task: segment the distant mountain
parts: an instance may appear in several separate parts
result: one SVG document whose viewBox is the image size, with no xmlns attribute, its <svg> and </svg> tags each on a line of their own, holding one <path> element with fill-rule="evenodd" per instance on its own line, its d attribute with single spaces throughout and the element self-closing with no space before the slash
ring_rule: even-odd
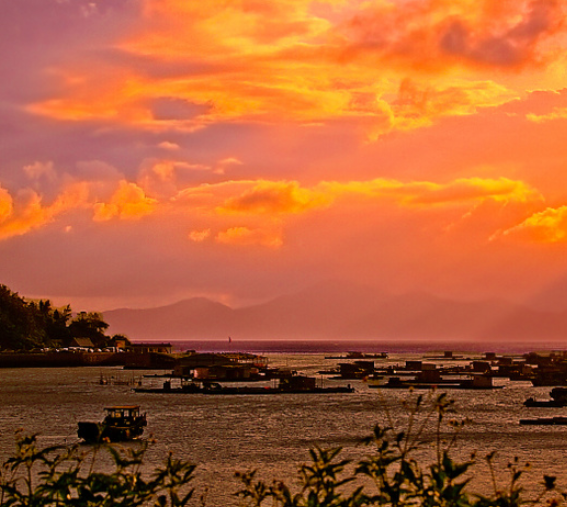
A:
<svg viewBox="0 0 567 507">
<path fill-rule="evenodd" d="M 113 332 L 120 332 L 135 340 L 141 339 L 162 340 L 200 338 L 226 338 L 226 324 L 232 322 L 234 310 L 220 303 L 203 298 L 193 298 L 170 305 L 146 309 L 120 309 L 104 312 L 104 317 Z"/>
<path fill-rule="evenodd" d="M 202 298 L 193 298 L 170 305 L 151 309 L 121 309 L 104 312 L 104 318 L 113 333 L 123 333 L 134 340 L 225 339 L 229 336 L 239 339 L 415 339 L 434 340 L 438 339 L 497 340 L 557 340 L 567 337 L 567 312 L 545 312 L 499 300 L 468 302 L 450 300 L 423 293 L 392 295 L 370 287 L 338 282 L 327 282 L 293 294 L 282 296 L 265 303 L 236 309 Z"/>
</svg>

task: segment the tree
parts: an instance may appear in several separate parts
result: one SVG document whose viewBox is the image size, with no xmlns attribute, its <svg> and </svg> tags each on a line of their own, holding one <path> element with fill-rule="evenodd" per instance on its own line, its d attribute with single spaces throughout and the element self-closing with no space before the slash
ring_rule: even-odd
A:
<svg viewBox="0 0 567 507">
<path fill-rule="evenodd" d="M 101 314 L 97 312 L 80 312 L 71 322 L 69 325 L 69 333 L 72 338 L 90 338 L 95 346 L 104 346 L 108 339 L 104 333 L 104 332 L 109 326 L 103 319 Z"/>
<path fill-rule="evenodd" d="M 103 319 L 101 314 L 96 312 L 81 312 L 73 319 L 70 305 L 59 308 L 54 308 L 50 300 L 27 301 L 4 285 L 0 285 L 0 349 L 19 350 L 29 350 L 35 348 L 51 347 L 59 345 L 68 346 L 72 338 L 89 338 L 98 347 L 106 346 L 110 339 L 104 333 L 109 326 Z"/>
<path fill-rule="evenodd" d="M 29 304 L 16 293 L 14 293 L 4 285 L 0 285 L 0 347 L 3 349 L 28 349 L 40 346 L 45 342 L 45 329 L 37 320 L 34 306 Z"/>
</svg>

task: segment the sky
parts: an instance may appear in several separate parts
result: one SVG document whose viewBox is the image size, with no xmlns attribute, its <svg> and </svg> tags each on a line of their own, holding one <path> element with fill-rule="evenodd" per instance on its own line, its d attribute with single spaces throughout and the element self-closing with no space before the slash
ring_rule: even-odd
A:
<svg viewBox="0 0 567 507">
<path fill-rule="evenodd" d="M 559 0 L 99 0 L 0 0 L 0 282 L 23 296 L 47 298 L 78 310 L 152 307 L 200 295 L 236 307 L 263 301 L 330 279 L 373 286 L 393 293 L 424 292 L 461 300 L 499 298 L 567 309 L 567 28 L 565 3 Z"/>
</svg>

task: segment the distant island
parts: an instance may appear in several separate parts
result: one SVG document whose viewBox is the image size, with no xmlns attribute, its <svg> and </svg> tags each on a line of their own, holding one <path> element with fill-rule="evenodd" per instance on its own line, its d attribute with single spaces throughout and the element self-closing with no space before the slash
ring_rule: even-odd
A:
<svg viewBox="0 0 567 507">
<path fill-rule="evenodd" d="M 28 300 L 11 291 L 6 285 L 0 285 L 0 351 L 27 351 L 57 348 L 66 348 L 74 346 L 87 346 L 102 350 L 114 347 L 117 341 L 129 343 L 127 336 L 117 334 L 110 336 L 105 334 L 109 325 L 104 321 L 101 313 L 82 311 L 74 315 L 70 305 L 55 308 L 49 300 Z"/>
</svg>

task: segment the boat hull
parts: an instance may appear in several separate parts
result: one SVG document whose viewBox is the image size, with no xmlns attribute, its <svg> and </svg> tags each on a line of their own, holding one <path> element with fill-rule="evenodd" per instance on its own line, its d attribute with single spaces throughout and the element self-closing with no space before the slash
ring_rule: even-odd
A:
<svg viewBox="0 0 567 507">
<path fill-rule="evenodd" d="M 96 443 L 105 441 L 118 442 L 128 441 L 137 438 L 143 434 L 144 429 L 144 425 L 111 426 L 103 423 L 87 422 L 78 422 L 78 437 L 89 443 Z"/>
</svg>

